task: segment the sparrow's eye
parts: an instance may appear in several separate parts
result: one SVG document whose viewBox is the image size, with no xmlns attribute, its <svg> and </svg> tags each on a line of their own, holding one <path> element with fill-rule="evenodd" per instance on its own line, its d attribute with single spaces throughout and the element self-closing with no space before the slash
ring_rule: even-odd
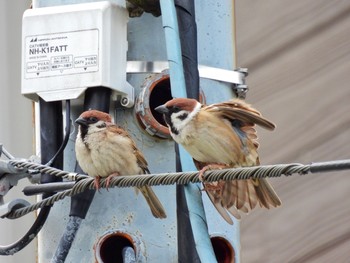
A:
<svg viewBox="0 0 350 263">
<path fill-rule="evenodd" d="M 95 123 L 99 120 L 95 117 L 90 117 L 87 119 L 88 123 Z"/>
<path fill-rule="evenodd" d="M 173 106 L 171 111 L 174 113 L 179 112 L 181 109 L 177 106 Z"/>
</svg>

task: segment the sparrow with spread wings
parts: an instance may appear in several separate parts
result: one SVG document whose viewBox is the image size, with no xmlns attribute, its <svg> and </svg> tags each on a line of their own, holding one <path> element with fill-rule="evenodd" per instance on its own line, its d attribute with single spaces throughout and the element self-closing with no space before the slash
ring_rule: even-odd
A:
<svg viewBox="0 0 350 263">
<path fill-rule="evenodd" d="M 162 114 L 173 139 L 184 147 L 192 156 L 204 185 L 204 189 L 217 210 L 228 223 L 234 224 L 228 212 L 239 220 L 240 212 L 247 213 L 258 205 L 266 208 L 281 206 L 281 201 L 269 183 L 266 179 L 256 179 L 224 181 L 210 183 L 203 181 L 203 173 L 209 169 L 255 166 L 260 164 L 257 150 L 258 146 L 255 124 L 271 131 L 275 128 L 274 124 L 265 118 L 255 109 L 245 102 L 239 99 L 235 99 L 225 102 L 204 106 L 194 99 L 176 98 L 154 109 Z"/>
<path fill-rule="evenodd" d="M 79 125 L 79 128 L 76 140 L 75 148 L 77 161 L 84 172 L 95 178 L 94 184 L 96 189 L 99 189 L 100 185 L 99 181 L 101 177 L 106 178 L 106 187 L 109 188 L 110 180 L 113 176 L 126 175 L 134 175 L 149 174 L 148 164 L 143 155 L 137 148 L 134 142 L 126 131 L 113 123 L 110 115 L 100 111 L 94 110 L 90 110 L 82 113 L 76 121 Z M 153 215 L 157 218 L 166 218 L 166 213 L 161 203 L 153 191 L 150 186 L 143 186 L 138 188 L 145 198 L 150 208 Z"/>
</svg>

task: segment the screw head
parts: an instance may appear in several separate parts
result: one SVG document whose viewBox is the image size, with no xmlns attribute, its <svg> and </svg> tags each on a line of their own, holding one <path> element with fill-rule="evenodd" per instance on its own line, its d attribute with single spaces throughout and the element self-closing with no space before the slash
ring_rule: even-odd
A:
<svg viewBox="0 0 350 263">
<path fill-rule="evenodd" d="M 123 97 L 121 100 L 121 105 L 125 106 L 126 105 L 129 103 L 129 99 L 127 97 Z"/>
</svg>

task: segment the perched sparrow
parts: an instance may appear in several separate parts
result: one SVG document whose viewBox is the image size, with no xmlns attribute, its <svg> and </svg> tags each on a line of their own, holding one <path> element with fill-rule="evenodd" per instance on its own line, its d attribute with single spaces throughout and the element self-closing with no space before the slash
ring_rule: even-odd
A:
<svg viewBox="0 0 350 263">
<path fill-rule="evenodd" d="M 76 121 L 79 125 L 79 129 L 76 140 L 75 148 L 77 161 L 84 172 L 90 176 L 95 177 L 95 187 L 99 190 L 99 179 L 102 177 L 107 177 L 106 186 L 108 187 L 112 176 L 125 175 L 139 175 L 149 173 L 146 160 L 143 155 L 136 147 L 134 142 L 126 131 L 112 123 L 111 115 L 95 110 L 90 110 L 82 113 Z M 153 215 L 158 218 L 166 218 L 166 214 L 162 205 L 153 191 L 149 186 L 144 186 L 139 188 L 146 200 L 150 208 Z"/>
<path fill-rule="evenodd" d="M 259 159 L 257 151 L 258 145 L 255 124 L 267 129 L 272 130 L 276 127 L 274 124 L 262 117 L 260 113 L 242 100 L 236 99 L 221 103 L 205 106 L 193 99 L 176 98 L 169 101 L 165 104 L 157 107 L 156 110 L 164 115 L 164 119 L 170 131 L 171 136 L 175 141 L 183 146 L 191 155 L 198 170 L 200 170 L 200 179 L 206 169 L 243 167 L 259 165 Z M 266 179 L 251 179 L 247 180 L 220 181 L 212 183 L 203 182 L 204 188 L 217 210 L 228 223 L 234 224 L 227 211 L 229 212 L 239 220 L 240 216 L 237 210 L 247 213 L 256 206 L 257 202 L 262 207 L 270 208 L 270 206 L 276 207 L 281 205 L 281 201 L 271 186 Z"/>
</svg>

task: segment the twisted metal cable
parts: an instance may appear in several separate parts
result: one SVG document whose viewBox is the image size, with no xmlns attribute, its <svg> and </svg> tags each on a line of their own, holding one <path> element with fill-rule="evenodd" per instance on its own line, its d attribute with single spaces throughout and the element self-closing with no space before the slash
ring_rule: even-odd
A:
<svg viewBox="0 0 350 263">
<path fill-rule="evenodd" d="M 11 165 L 15 168 L 19 169 L 23 169 L 32 170 L 31 173 L 40 173 L 44 174 L 44 173 L 53 175 L 58 177 L 62 177 L 63 179 L 67 179 L 72 181 L 79 180 L 79 179 L 87 177 L 87 176 L 72 172 L 68 172 L 52 167 L 41 164 L 26 161 L 22 160 L 10 160 L 9 163 Z"/>
<path fill-rule="evenodd" d="M 221 180 L 239 180 L 254 179 L 270 177 L 281 177 L 282 175 L 289 176 L 297 174 L 302 175 L 310 173 L 327 172 L 341 170 L 350 169 L 350 160 L 341 160 L 335 161 L 308 164 L 306 165 L 298 163 L 259 166 L 214 170 L 205 171 L 205 182 L 213 182 Z M 24 161 L 11 161 L 8 162 L 17 168 L 37 169 L 38 172 L 51 174 L 65 178 L 77 180 L 72 189 L 63 191 L 56 194 L 37 203 L 27 207 L 18 209 L 8 214 L 7 218 L 13 219 L 17 218 L 43 207 L 52 205 L 57 201 L 61 200 L 68 196 L 72 196 L 88 189 L 94 189 L 94 179 L 85 175 L 67 172 L 40 164 L 36 164 Z M 122 188 L 129 187 L 140 187 L 146 185 L 152 186 L 163 185 L 181 184 L 196 183 L 200 182 L 197 171 L 195 172 L 189 172 L 167 173 L 139 175 L 121 176 L 112 177 L 109 187 L 118 187 Z M 100 184 L 102 188 L 106 188 L 106 180 L 102 179 Z"/>
</svg>

